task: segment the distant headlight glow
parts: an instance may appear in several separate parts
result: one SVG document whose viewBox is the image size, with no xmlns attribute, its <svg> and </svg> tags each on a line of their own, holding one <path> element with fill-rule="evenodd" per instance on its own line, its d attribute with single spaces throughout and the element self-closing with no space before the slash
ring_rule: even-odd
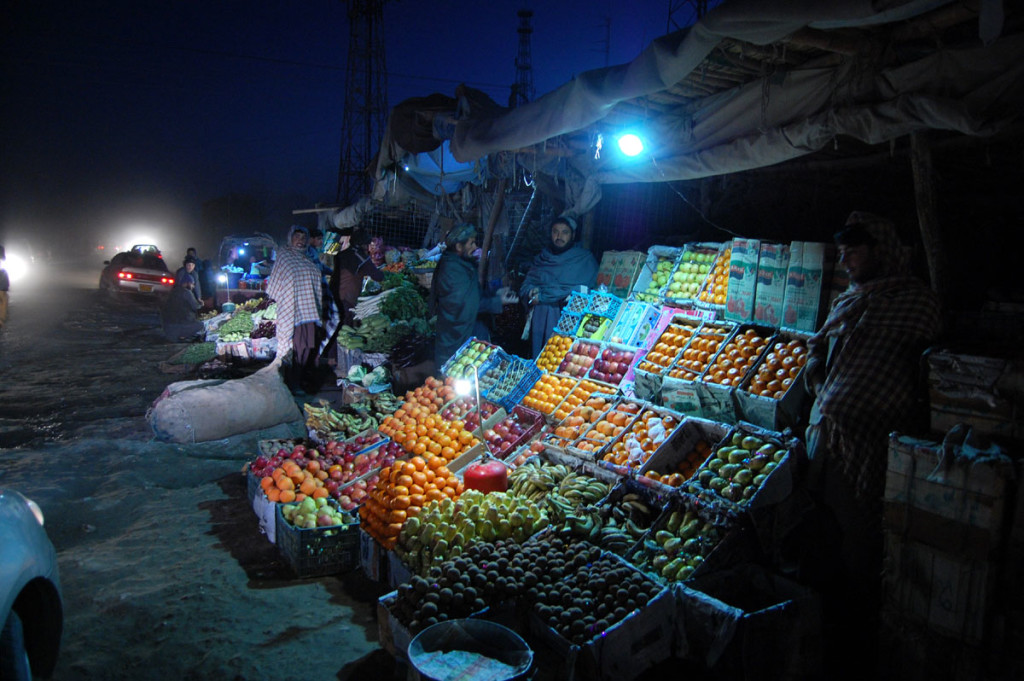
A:
<svg viewBox="0 0 1024 681">
<path fill-rule="evenodd" d="M 28 262 L 16 254 L 9 251 L 6 254 L 6 258 L 3 262 L 3 268 L 7 271 L 10 281 L 13 283 L 23 279 L 28 273 Z"/>
</svg>

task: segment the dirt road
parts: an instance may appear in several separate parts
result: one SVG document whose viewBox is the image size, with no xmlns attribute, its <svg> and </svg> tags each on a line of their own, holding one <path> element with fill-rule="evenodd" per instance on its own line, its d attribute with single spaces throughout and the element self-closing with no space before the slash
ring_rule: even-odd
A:
<svg viewBox="0 0 1024 681">
<path fill-rule="evenodd" d="M 400 672 L 378 648 L 374 611 L 381 588 L 355 573 L 339 578 L 296 580 L 263 535 L 247 500 L 240 470 L 260 439 L 300 435 L 299 423 L 209 443 L 181 445 L 156 442 L 144 416 L 149 405 L 176 376 L 163 373 L 158 366 L 183 346 L 163 342 L 155 306 L 148 302 L 108 303 L 95 289 L 99 269 L 85 269 L 13 290 L 10 319 L 0 336 L 0 485 L 21 491 L 38 502 L 46 514 L 46 528 L 58 552 L 65 603 L 65 631 L 55 679 L 235 679 L 239 680 L 363 678 L 371 668 L 376 678 L 390 678 Z"/>
</svg>

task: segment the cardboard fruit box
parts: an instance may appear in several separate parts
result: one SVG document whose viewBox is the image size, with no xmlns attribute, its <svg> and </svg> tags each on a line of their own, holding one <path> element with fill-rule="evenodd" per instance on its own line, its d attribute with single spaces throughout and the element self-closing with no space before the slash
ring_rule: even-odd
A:
<svg viewBox="0 0 1024 681">
<path fill-rule="evenodd" d="M 658 245 L 652 245 L 648 251 L 646 259 L 636 279 L 630 292 L 630 299 L 651 303 L 660 304 L 664 302 L 664 295 L 676 263 L 683 252 L 682 248 Z M 667 263 L 658 270 L 661 262 Z M 664 281 L 659 280 L 658 276 L 664 277 Z"/>
<path fill-rule="evenodd" d="M 943 442 L 931 442 L 894 434 L 890 439 L 884 503 L 884 533 L 886 565 L 883 611 L 889 619 L 924 626 L 937 633 L 975 644 L 988 640 L 994 620 L 993 615 L 1002 609 L 996 591 L 1003 553 L 1010 535 L 1009 510 L 1016 487 L 1014 464 L 1004 450 L 972 434 L 968 428 L 962 426 L 950 432 Z"/>
<path fill-rule="evenodd" d="M 795 426 L 803 421 L 803 414 L 809 397 L 803 385 L 803 364 L 795 363 L 795 374 L 792 363 L 789 368 L 791 384 L 786 389 L 780 381 L 780 388 L 785 390 L 779 398 L 769 391 L 770 380 L 778 380 L 778 371 L 783 368 L 782 360 L 778 356 L 778 345 L 787 346 L 796 341 L 803 350 L 798 351 L 806 357 L 806 342 L 810 335 L 796 332 L 782 332 L 773 339 L 771 351 L 761 356 L 751 372 L 747 374 L 734 394 L 737 414 L 740 419 L 772 430 L 781 430 Z M 787 349 L 787 356 L 792 352 Z"/>
<path fill-rule="evenodd" d="M 752 372 L 757 358 L 764 356 L 775 336 L 774 330 L 757 325 L 745 324 L 735 328 L 732 334 L 720 345 L 717 353 L 709 362 L 708 367 L 697 381 L 697 390 L 701 405 L 701 414 L 706 418 L 726 423 L 735 423 L 738 419 L 734 396 L 737 385 L 741 384 Z M 753 360 L 741 355 L 755 345 L 739 347 L 745 340 L 751 338 L 750 333 L 761 339 L 767 339 L 767 343 L 763 344 Z M 737 369 L 741 372 L 732 378 L 723 375 L 722 366 L 730 364 L 729 372 Z"/>
<path fill-rule="evenodd" d="M 646 255 L 640 251 L 604 251 L 598 270 L 596 283 L 598 287 L 602 286 L 614 295 L 624 298 L 628 295 L 646 260 Z"/>
<path fill-rule="evenodd" d="M 653 456 L 661 451 L 676 447 L 680 427 L 685 418 L 681 414 L 646 403 L 641 403 L 642 408 L 636 416 L 597 458 L 599 464 L 623 475 L 633 475 Z M 662 432 L 652 434 L 651 430 L 659 421 Z"/>
<path fill-rule="evenodd" d="M 789 496 L 793 488 L 793 471 L 795 458 L 802 455 L 803 445 L 798 439 L 761 428 L 752 424 L 741 422 L 713 447 L 713 453 L 686 486 L 686 491 L 709 504 L 722 506 L 737 511 L 752 511 L 777 504 Z M 773 450 L 769 453 L 760 448 L 769 444 Z"/>
<path fill-rule="evenodd" d="M 675 591 L 684 627 L 688 657 L 701 661 L 717 678 L 760 679 L 771 681 L 780 679 L 819 678 L 822 672 L 821 605 L 819 597 L 803 586 L 774 574 L 755 564 L 743 563 L 724 570 L 706 573 L 676 587 Z"/>
<path fill-rule="evenodd" d="M 667 485 L 663 478 L 676 474 L 682 477 L 684 483 L 692 478 L 712 453 L 712 447 L 723 439 L 730 431 L 730 427 L 718 422 L 697 417 L 686 417 L 667 443 L 661 447 L 639 468 L 638 483 L 667 494 L 683 485 Z M 704 455 L 702 445 L 708 448 Z"/>
<path fill-rule="evenodd" d="M 670 275 L 669 282 L 664 291 L 664 296 L 668 304 L 678 307 L 691 307 L 694 303 L 699 292 L 712 268 L 713 263 L 723 248 L 723 244 L 719 242 L 697 242 L 686 244 Z"/>
<path fill-rule="evenodd" d="M 575 645 L 546 623 L 535 609 L 531 609 L 528 618 L 529 640 L 543 649 L 541 653 L 561 663 L 558 678 L 573 678 L 615 681 L 628 681 L 635 678 L 654 665 L 672 656 L 676 625 L 675 598 L 670 588 L 663 588 L 644 605 L 634 610 L 624 618 L 584 643 Z M 631 569 L 636 569 L 614 554 L 602 551 L 602 556 L 607 556 Z"/>
<path fill-rule="evenodd" d="M 1009 360 L 993 357 L 956 353 L 948 349 L 937 348 L 926 353 L 932 431 L 944 433 L 960 422 L 970 423 L 975 430 L 1009 441 L 1024 442 L 1024 414 L 1019 399 L 1013 399 L 1015 392 L 1009 384 L 1015 379 L 1019 383 L 1020 370 Z"/>
</svg>

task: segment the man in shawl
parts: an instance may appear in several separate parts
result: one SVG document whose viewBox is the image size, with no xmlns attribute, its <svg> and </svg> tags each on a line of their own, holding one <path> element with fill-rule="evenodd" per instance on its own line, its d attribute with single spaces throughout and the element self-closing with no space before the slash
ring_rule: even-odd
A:
<svg viewBox="0 0 1024 681">
<path fill-rule="evenodd" d="M 296 394 L 302 393 L 301 383 L 310 377 L 316 346 L 316 327 L 321 324 L 322 287 L 320 269 L 305 255 L 309 240 L 306 228 L 293 225 L 289 231 L 286 244 L 277 250 L 277 257 L 268 279 L 267 292 L 270 298 L 277 302 L 277 355 L 284 361 L 284 376 L 286 384 Z"/>
<path fill-rule="evenodd" d="M 483 312 L 501 313 L 504 303 L 514 303 L 518 298 L 506 288 L 501 288 L 492 295 L 484 294 L 479 283 L 477 265 L 473 255 L 477 248 L 475 226 L 464 223 L 453 228 L 446 239 L 446 248 L 439 261 L 432 280 L 431 293 L 431 306 L 436 314 L 435 362 L 437 371 L 471 336 L 483 337 L 484 328 L 476 324 L 478 313 Z"/>
<path fill-rule="evenodd" d="M 521 297 L 533 305 L 531 336 L 532 357 L 538 357 L 556 325 L 562 309 L 571 292 L 582 286 L 595 287 L 598 265 L 593 255 L 575 242 L 576 221 L 564 215 L 553 222 L 550 229 L 550 242 L 542 252 L 536 256 L 520 290 Z"/>
<path fill-rule="evenodd" d="M 878 628 L 870 623 L 878 614 L 882 565 L 882 502 L 887 464 L 888 434 L 894 430 L 914 427 L 921 354 L 940 332 L 940 314 L 937 296 L 923 282 L 907 274 L 907 256 L 891 221 L 862 211 L 851 213 L 843 230 L 836 234 L 839 261 L 849 273 L 850 287 L 837 298 L 824 325 L 808 342 L 808 360 L 804 373 L 805 386 L 814 399 L 807 434 L 808 466 L 806 486 L 830 529 L 825 539 L 835 542 L 833 559 L 826 572 L 834 577 L 833 590 L 840 602 L 841 620 L 853 629 L 852 636 L 871 636 Z M 866 665 L 872 652 L 870 639 L 860 647 L 844 635 L 840 645 L 855 651 Z"/>
</svg>

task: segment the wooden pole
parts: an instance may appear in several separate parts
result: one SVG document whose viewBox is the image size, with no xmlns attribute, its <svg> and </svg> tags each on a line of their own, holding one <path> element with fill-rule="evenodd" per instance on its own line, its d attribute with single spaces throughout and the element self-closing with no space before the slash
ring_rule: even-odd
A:
<svg viewBox="0 0 1024 681">
<path fill-rule="evenodd" d="M 927 133 L 918 131 L 910 134 L 911 150 L 911 165 L 913 176 L 915 196 L 920 231 L 927 261 L 931 286 L 938 295 L 941 302 L 946 302 L 947 274 L 947 259 L 944 253 L 942 231 L 939 223 L 934 181 L 934 173 L 931 150 Z"/>
<path fill-rule="evenodd" d="M 481 246 L 481 257 L 478 266 L 478 279 L 481 286 L 484 285 L 488 259 L 488 255 L 492 241 L 493 233 L 497 220 L 503 208 L 506 187 L 508 182 L 507 178 L 501 177 L 498 182 L 495 200 L 489 216 L 487 224 L 485 229 Z"/>
</svg>

